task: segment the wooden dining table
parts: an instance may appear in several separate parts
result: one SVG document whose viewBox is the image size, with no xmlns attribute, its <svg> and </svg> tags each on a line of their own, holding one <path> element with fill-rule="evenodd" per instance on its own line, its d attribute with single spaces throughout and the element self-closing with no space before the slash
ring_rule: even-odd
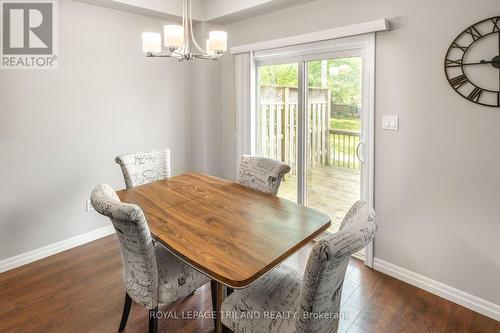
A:
<svg viewBox="0 0 500 333">
<path fill-rule="evenodd" d="M 329 217 L 315 210 L 282 198 L 254 190 L 230 181 L 199 173 L 188 173 L 178 176 L 123 190 L 117 192 L 122 201 L 139 205 L 145 214 L 152 237 L 189 265 L 216 281 L 217 291 L 216 314 L 220 313 L 221 305 L 224 299 L 226 286 L 236 289 L 245 288 L 271 270 L 326 230 L 331 224 Z M 221 315 L 216 315 L 216 332 L 222 332 Z"/>
</svg>

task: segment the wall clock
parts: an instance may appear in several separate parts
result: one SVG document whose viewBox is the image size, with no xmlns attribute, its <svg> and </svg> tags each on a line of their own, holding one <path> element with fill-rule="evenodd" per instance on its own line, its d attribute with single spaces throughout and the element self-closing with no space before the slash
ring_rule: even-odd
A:
<svg viewBox="0 0 500 333">
<path fill-rule="evenodd" d="M 458 94 L 472 102 L 482 105 L 494 107 L 500 107 L 500 16 L 483 20 L 469 27 L 457 36 L 450 46 L 446 55 L 444 64 L 446 76 L 449 83 Z"/>
</svg>

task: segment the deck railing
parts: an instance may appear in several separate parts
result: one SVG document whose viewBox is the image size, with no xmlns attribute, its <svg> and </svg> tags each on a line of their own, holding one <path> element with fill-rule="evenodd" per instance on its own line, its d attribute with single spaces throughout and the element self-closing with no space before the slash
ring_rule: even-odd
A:
<svg viewBox="0 0 500 333">
<path fill-rule="evenodd" d="M 330 158 L 331 156 L 332 165 L 354 169 L 360 169 L 360 162 L 356 154 L 356 149 L 358 144 L 360 140 L 360 133 L 356 132 L 336 130 L 330 130 L 329 133 L 330 136 L 331 152 Z"/>
<path fill-rule="evenodd" d="M 296 87 L 278 86 L 261 86 L 259 93 L 259 108 L 257 116 L 257 152 L 262 155 L 281 160 L 290 165 L 292 169 L 291 173 L 296 174 L 297 164 L 296 158 L 297 154 L 297 113 L 298 91 Z M 359 162 L 356 157 L 355 150 L 359 140 L 359 133 L 330 129 L 330 90 L 326 88 L 309 88 L 308 95 L 308 121 L 309 125 L 307 138 L 308 154 L 308 166 L 325 165 L 331 165 L 348 168 L 359 168 Z"/>
</svg>

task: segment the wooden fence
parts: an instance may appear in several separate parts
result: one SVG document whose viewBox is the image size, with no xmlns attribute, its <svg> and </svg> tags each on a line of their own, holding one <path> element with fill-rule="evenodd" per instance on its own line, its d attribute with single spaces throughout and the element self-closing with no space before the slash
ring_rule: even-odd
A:
<svg viewBox="0 0 500 333">
<path fill-rule="evenodd" d="M 280 86 L 260 86 L 259 105 L 257 124 L 257 152 L 261 155 L 281 160 L 290 165 L 292 169 L 292 174 L 296 173 L 297 167 L 296 163 L 297 149 L 297 123 L 298 89 L 294 87 Z M 359 162 L 356 157 L 355 150 L 359 140 L 359 133 L 330 129 L 330 91 L 326 88 L 310 88 L 308 92 L 308 104 L 307 111 L 309 125 L 307 138 L 308 152 L 308 166 L 325 165 L 331 165 L 349 168 L 359 168 Z"/>
</svg>

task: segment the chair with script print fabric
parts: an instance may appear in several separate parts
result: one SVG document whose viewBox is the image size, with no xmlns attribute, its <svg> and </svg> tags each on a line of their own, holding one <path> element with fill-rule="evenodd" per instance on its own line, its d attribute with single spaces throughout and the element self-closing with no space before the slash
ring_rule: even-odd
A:
<svg viewBox="0 0 500 333">
<path fill-rule="evenodd" d="M 169 178 L 171 174 L 170 165 L 170 151 L 168 148 L 163 150 L 149 150 L 143 151 L 120 155 L 115 158 L 116 163 L 120 165 L 127 188 L 137 186 L 164 179 Z"/>
<path fill-rule="evenodd" d="M 270 193 L 274 195 L 277 195 L 283 176 L 290 171 L 290 167 L 286 163 L 268 158 L 246 155 L 242 155 L 240 161 L 239 170 L 238 183 L 244 186 L 266 193 Z"/>
<path fill-rule="evenodd" d="M 109 217 L 116 231 L 117 238 L 120 243 L 123 266 L 123 277 L 126 291 L 124 308 L 119 328 L 119 332 L 123 331 L 126 325 L 132 301 L 145 306 L 149 311 L 149 333 L 158 331 L 158 322 L 156 315 L 158 304 L 170 304 L 181 298 L 185 297 L 198 288 L 209 282 L 208 278 L 181 261 L 165 248 L 158 244 L 153 244 L 149 229 L 143 212 L 139 206 L 121 202 L 115 191 L 108 184 L 100 184 L 92 191 L 91 202 L 96 211 L 103 215 Z"/>
<path fill-rule="evenodd" d="M 307 263 L 304 275 L 286 265 L 280 265 L 255 283 L 244 289 L 235 291 L 222 303 L 222 311 L 232 315 L 222 317 L 222 323 L 236 333 L 259 333 L 264 332 L 285 333 L 327 333 L 337 332 L 339 318 L 341 294 L 345 274 L 351 254 L 360 250 L 373 240 L 376 232 L 376 216 L 374 211 L 366 202 L 358 201 L 351 208 L 345 217 L 338 233 L 322 238 L 315 243 Z M 249 315 L 259 312 L 261 316 Z M 268 315 L 273 313 L 278 315 Z"/>
</svg>

